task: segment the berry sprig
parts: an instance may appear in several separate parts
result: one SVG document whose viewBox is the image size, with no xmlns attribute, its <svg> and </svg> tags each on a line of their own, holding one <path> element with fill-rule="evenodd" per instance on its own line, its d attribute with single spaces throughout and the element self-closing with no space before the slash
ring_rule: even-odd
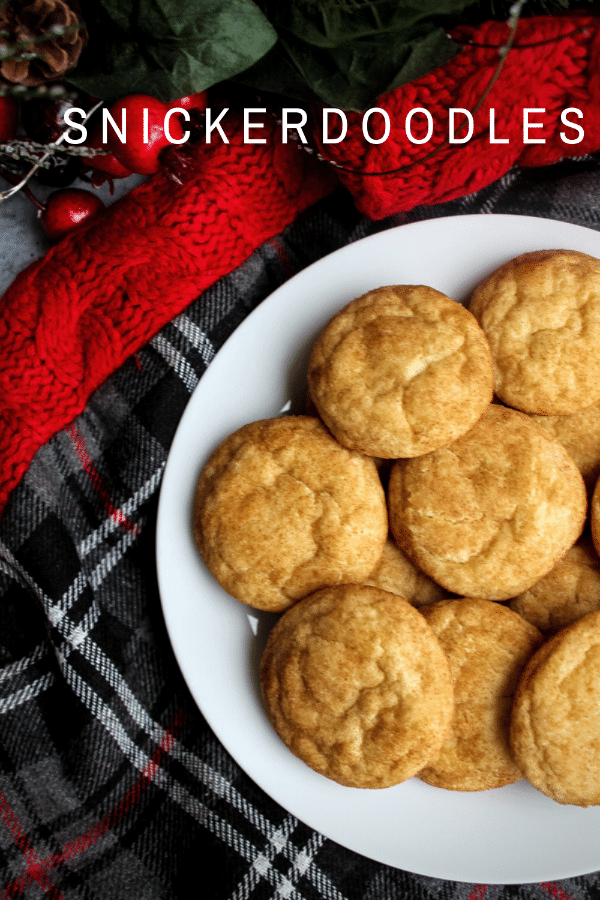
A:
<svg viewBox="0 0 600 900">
<path fill-rule="evenodd" d="M 5 164 L 13 162 L 13 164 L 25 162 L 37 165 L 41 168 L 51 168 L 52 163 L 48 154 L 48 145 L 26 139 L 0 142 L 0 158 L 5 157 L 1 160 Z M 60 147 L 60 155 L 85 159 L 109 155 L 105 149 L 99 148 L 95 149 L 89 146 Z M 56 150 L 58 154 L 59 149 L 57 144 Z"/>
<path fill-rule="evenodd" d="M 0 176 L 13 186 L 0 193 L 0 204 L 21 190 L 36 206 L 43 225 L 50 240 L 56 240 L 85 223 L 105 206 L 92 191 L 68 187 L 77 175 L 97 187 L 108 182 L 112 194 L 114 179 L 125 178 L 133 174 L 150 175 L 162 170 L 176 183 L 184 183 L 191 155 L 184 145 L 184 125 L 182 115 L 171 110 L 185 109 L 186 125 L 190 132 L 189 140 L 195 142 L 203 132 L 207 100 L 205 92 L 182 98 L 169 104 L 147 95 L 128 95 L 107 108 L 111 121 L 120 123 L 123 112 L 128 123 L 124 141 L 115 129 L 104 129 L 96 114 L 104 103 L 88 96 L 48 98 L 40 97 L 18 104 L 13 96 L 0 96 Z M 72 127 L 65 128 L 65 112 L 74 105 L 87 111 L 82 124 L 89 126 L 89 135 L 82 144 L 65 141 L 66 136 L 74 134 Z M 39 202 L 28 185 L 34 176 L 40 182 L 63 188 L 50 195 L 46 203 Z M 19 122 L 24 135 L 18 134 Z M 31 167 L 24 171 L 24 163 Z"/>
<path fill-rule="evenodd" d="M 123 142 L 114 130 L 108 133 L 108 148 L 116 159 L 133 173 L 145 175 L 154 174 L 162 169 L 176 182 L 181 183 L 185 175 L 187 153 L 184 148 L 184 127 L 178 115 L 171 115 L 171 110 L 179 108 L 185 110 L 189 121 L 197 126 L 202 122 L 207 103 L 206 94 L 202 92 L 178 100 L 172 103 L 165 103 L 149 95 L 135 94 L 127 96 L 113 103 L 107 110 L 116 122 L 127 120 L 127 139 Z M 190 129 L 190 140 L 197 137 L 194 129 Z"/>
</svg>

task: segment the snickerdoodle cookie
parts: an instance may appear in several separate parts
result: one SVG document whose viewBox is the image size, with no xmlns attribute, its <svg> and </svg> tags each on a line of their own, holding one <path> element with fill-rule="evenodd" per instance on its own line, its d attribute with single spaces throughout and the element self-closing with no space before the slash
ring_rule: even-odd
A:
<svg viewBox="0 0 600 900">
<path fill-rule="evenodd" d="M 448 592 L 417 568 L 406 555 L 397 545 L 391 537 L 385 544 L 380 558 L 365 584 L 374 586 L 400 596 L 417 608 L 421 606 L 448 597 Z"/>
<path fill-rule="evenodd" d="M 545 634 L 553 633 L 570 624 L 590 612 L 600 610 L 600 559 L 590 540 L 581 539 L 559 561 L 548 574 L 544 576 L 528 590 L 511 600 L 509 606 L 516 612 Z"/>
<path fill-rule="evenodd" d="M 257 609 L 280 611 L 321 586 L 346 582 L 361 582 L 368 577 L 380 556 L 389 530 L 384 492 L 373 461 L 338 444 L 318 419 L 304 416 L 286 416 L 249 423 L 226 438 L 213 453 L 199 479 L 195 500 L 194 525 L 196 540 L 209 570 L 228 593 Z"/>
<path fill-rule="evenodd" d="M 502 786 L 518 780 L 522 777 L 509 752 L 509 721 L 513 695 L 525 664 L 543 640 L 538 630 L 506 607 L 488 600 L 457 599 L 438 602 L 422 608 L 422 613 L 438 638 L 449 659 L 454 682 L 455 707 L 451 725 L 439 754 L 419 775 L 426 783 L 451 790 L 478 791 Z"/>
<path fill-rule="evenodd" d="M 549 416 L 532 415 L 533 419 L 549 431 L 565 448 L 574 461 L 581 473 L 590 495 L 600 475 L 600 403 L 595 403 L 590 406 L 569 415 Z"/>
<path fill-rule="evenodd" d="M 478 424 L 450 446 L 416 459 L 396 461 L 392 468 L 388 490 L 390 524 L 395 540 L 417 566 L 448 590 L 465 597 L 504 600 L 523 592 L 549 571 L 581 534 L 586 515 L 586 490 L 581 475 L 564 448 L 525 414 L 493 404 L 488 407 Z"/>
<path fill-rule="evenodd" d="M 590 519 L 592 540 L 597 553 L 600 555 L 600 476 L 594 487 L 590 501 Z"/>
<path fill-rule="evenodd" d="M 527 664 L 516 692 L 511 716 L 510 735 L 511 750 L 517 764 L 527 779 L 538 789 L 560 803 L 582 806 L 600 805 L 600 612 L 593 612 L 557 633 L 543 644 Z"/>
<path fill-rule="evenodd" d="M 430 287 L 402 285 L 375 289 L 351 302 L 334 316 L 316 340 L 309 360 L 308 380 L 310 395 L 322 419 L 341 444 L 377 457 L 392 458 L 417 456 L 450 443 L 466 431 L 477 421 L 493 397 L 493 372 L 490 351 L 484 335 L 474 317 L 463 306 Z"/>
<path fill-rule="evenodd" d="M 570 414 L 600 400 L 600 260 L 577 251 L 565 250 L 545 250 L 522 254 L 503 265 L 487 277 L 474 291 L 469 306 L 487 336 L 493 354 L 496 394 L 508 405 L 527 412 L 548 415 Z"/>
<path fill-rule="evenodd" d="M 453 709 L 453 690 L 449 664 L 438 641 L 422 615 L 402 598 L 369 586 L 345 585 L 321 590 L 300 601 L 282 616 L 269 636 L 261 665 L 261 685 L 266 708 L 273 726 L 288 748 L 314 770 L 344 785 L 365 788 L 384 788 L 412 777 L 439 753 Z"/>
</svg>

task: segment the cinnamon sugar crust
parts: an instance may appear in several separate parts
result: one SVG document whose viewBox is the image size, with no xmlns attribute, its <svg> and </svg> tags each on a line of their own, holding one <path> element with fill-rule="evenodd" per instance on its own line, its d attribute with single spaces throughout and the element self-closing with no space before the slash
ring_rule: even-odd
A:
<svg viewBox="0 0 600 900">
<path fill-rule="evenodd" d="M 587 503 L 583 479 L 564 448 L 525 414 L 492 404 L 473 428 L 451 446 L 416 459 L 398 461 L 393 465 L 388 490 L 390 525 L 396 542 L 416 565 L 447 590 L 462 596 L 498 600 L 508 599 L 524 591 L 549 571 L 578 538 L 585 522 Z"/>
<path fill-rule="evenodd" d="M 417 608 L 448 597 L 448 592 L 430 578 L 415 565 L 397 545 L 391 537 L 385 544 L 380 558 L 365 584 L 374 586 L 398 595 L 402 597 Z"/>
<path fill-rule="evenodd" d="M 547 640 L 527 664 L 515 695 L 510 726 L 510 744 L 514 758 L 528 780 L 539 790 L 559 803 L 584 806 L 600 805 L 600 677 L 600 612 L 592 612 Z"/>
<path fill-rule="evenodd" d="M 513 695 L 524 666 L 542 641 L 542 635 L 538 630 L 505 606 L 487 600 L 457 599 L 438 602 L 423 608 L 422 612 L 448 656 L 454 680 L 455 708 L 451 725 L 439 754 L 418 776 L 427 783 L 450 790 L 479 791 L 504 786 L 520 779 L 523 775 L 513 760 L 509 747 L 509 721 Z"/>
<path fill-rule="evenodd" d="M 377 789 L 392 786 L 413 776 L 437 755 L 449 725 L 453 706 L 453 690 L 449 664 L 437 639 L 421 614 L 401 598 L 373 587 L 348 585 L 322 589 L 296 604 L 282 616 L 270 634 L 261 664 L 261 687 L 268 715 L 277 733 L 292 752 L 319 773 L 346 786 Z"/>
<path fill-rule="evenodd" d="M 523 254 L 512 259 L 489 275 L 473 292 L 469 306 L 487 336 L 493 356 L 496 394 L 509 406 L 528 412 L 544 415 L 566 415 L 600 401 L 600 260 L 580 252 L 568 250 L 543 250 Z"/>
<path fill-rule="evenodd" d="M 587 614 L 600 609 L 600 559 L 589 538 L 582 538 L 561 558 L 548 574 L 544 576 L 527 591 L 512 599 L 509 604 L 511 608 L 545 634 L 552 634 L 563 628 Z"/>
<path fill-rule="evenodd" d="M 214 452 L 201 474 L 196 493 L 194 515 L 194 535 L 208 568 L 223 588 L 236 598 L 256 608 L 279 612 L 318 588 L 332 584 L 365 581 L 379 558 L 389 530 L 384 492 L 373 460 L 340 446 L 318 419 L 302 416 L 285 416 L 251 423 L 230 435 Z"/>
<path fill-rule="evenodd" d="M 378 288 L 351 302 L 332 318 L 315 342 L 309 362 L 308 379 L 310 395 L 322 419 L 341 444 L 376 457 L 393 458 L 417 456 L 452 442 L 476 422 L 493 397 L 493 369 L 487 340 L 472 314 L 465 307 L 427 286 L 397 285 Z"/>
</svg>

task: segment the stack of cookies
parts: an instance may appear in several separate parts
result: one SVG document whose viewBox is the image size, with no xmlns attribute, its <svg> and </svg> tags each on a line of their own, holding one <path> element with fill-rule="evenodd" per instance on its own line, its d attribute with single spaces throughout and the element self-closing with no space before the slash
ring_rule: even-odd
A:
<svg viewBox="0 0 600 900">
<path fill-rule="evenodd" d="M 384 788 L 416 775 L 429 784 L 452 790 L 475 791 L 505 785 L 524 777 L 557 802 L 586 806 L 600 801 L 600 486 L 600 261 L 579 253 L 559 250 L 523 254 L 491 274 L 474 292 L 467 308 L 428 286 L 383 286 L 349 303 L 330 320 L 313 345 L 307 376 L 311 416 L 287 416 L 250 423 L 228 437 L 214 452 L 199 478 L 194 511 L 195 538 L 208 568 L 228 593 L 254 608 L 283 614 L 269 636 L 261 666 L 262 693 L 270 721 L 288 748 L 314 770 L 346 786 Z"/>
</svg>

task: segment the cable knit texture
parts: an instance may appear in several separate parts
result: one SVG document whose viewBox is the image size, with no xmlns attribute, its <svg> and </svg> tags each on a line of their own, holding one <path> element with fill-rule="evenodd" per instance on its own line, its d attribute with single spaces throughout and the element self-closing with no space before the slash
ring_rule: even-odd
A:
<svg viewBox="0 0 600 900">
<path fill-rule="evenodd" d="M 448 137 L 448 110 L 453 107 L 473 111 L 492 78 L 499 61 L 499 49 L 505 45 L 509 35 L 508 23 L 492 21 L 476 28 L 456 28 L 451 35 L 465 46 L 454 59 L 430 74 L 379 98 L 377 106 L 386 110 L 390 119 L 390 137 L 382 144 L 369 144 L 362 135 L 362 114 L 348 114 L 348 137 L 340 143 L 322 146 L 323 155 L 348 168 L 369 172 L 382 172 L 409 165 L 407 170 L 384 177 L 367 177 L 340 173 L 340 178 L 353 193 L 359 210 L 375 220 L 422 205 L 448 201 L 478 190 L 505 174 L 513 165 L 538 166 L 555 162 L 564 157 L 579 156 L 600 148 L 600 19 L 574 15 L 536 17 L 521 20 L 501 73 L 474 118 L 473 137 L 468 143 L 443 146 Z M 425 144 L 412 144 L 405 132 L 405 119 L 410 110 L 419 106 L 429 111 L 435 127 L 431 139 Z M 561 123 L 561 111 L 573 107 L 581 111 L 582 119 L 571 113 L 568 118 L 584 127 L 584 139 L 572 145 L 561 140 L 561 130 L 572 140 L 577 132 Z M 543 139 L 545 143 L 524 143 L 522 108 L 544 109 L 543 113 L 531 113 L 530 120 L 543 123 L 543 129 L 531 128 L 529 139 Z M 425 137 L 427 123 L 423 113 L 413 115 L 412 132 L 417 139 Z M 495 110 L 495 137 L 510 143 L 491 143 L 489 125 L 491 107 Z M 374 113 L 371 125 L 374 138 L 377 119 L 381 127 L 382 117 Z M 321 140 L 320 121 L 314 137 Z"/>
<path fill-rule="evenodd" d="M 0 510 L 39 447 L 83 409 L 90 394 L 118 366 L 211 284 L 240 264 L 263 241 L 282 230 L 302 210 L 328 193 L 335 182 L 331 173 L 293 145 L 285 145 L 274 137 L 275 124 L 265 123 L 272 130 L 268 145 L 243 145 L 242 127 L 227 126 L 230 143 L 198 148 L 193 175 L 180 187 L 158 174 L 112 206 L 86 228 L 67 237 L 17 277 L 3 297 L 0 310 Z"/>
<path fill-rule="evenodd" d="M 240 121 L 233 128 L 229 114 L 227 133 L 231 143 L 197 147 L 194 173 L 185 185 L 177 188 L 161 173 L 119 201 L 82 231 L 69 236 L 16 278 L 0 303 L 0 511 L 39 447 L 83 409 L 92 391 L 114 370 L 211 284 L 240 264 L 259 244 L 291 223 L 299 212 L 328 193 L 336 180 L 332 170 L 290 144 L 282 144 L 273 122 L 264 123 L 270 138 L 266 145 L 244 144 Z M 476 117 L 473 140 L 429 154 L 444 139 L 449 107 L 474 108 L 491 78 L 508 35 L 507 23 L 492 22 L 454 32 L 466 45 L 456 58 L 432 73 L 381 98 L 379 102 L 389 113 L 393 129 L 387 142 L 372 146 L 362 137 L 359 115 L 351 114 L 348 138 L 323 148 L 343 165 L 372 172 L 410 164 L 412 168 L 390 177 L 368 177 L 340 174 L 362 212 L 374 219 L 465 195 L 493 182 L 515 164 L 537 166 L 600 149 L 600 70 L 597 64 L 600 26 L 597 19 L 575 15 L 522 20 L 503 71 Z M 437 126 L 428 145 L 410 144 L 402 127 L 408 111 L 417 106 L 428 108 Z M 560 111 L 572 106 L 582 110 L 585 138 L 580 144 L 566 144 L 560 138 Z M 524 145 L 520 108 L 545 108 L 543 136 L 546 143 Z M 490 144 L 488 127 L 490 106 L 496 109 L 497 137 L 509 138 L 509 144 Z"/>
</svg>

